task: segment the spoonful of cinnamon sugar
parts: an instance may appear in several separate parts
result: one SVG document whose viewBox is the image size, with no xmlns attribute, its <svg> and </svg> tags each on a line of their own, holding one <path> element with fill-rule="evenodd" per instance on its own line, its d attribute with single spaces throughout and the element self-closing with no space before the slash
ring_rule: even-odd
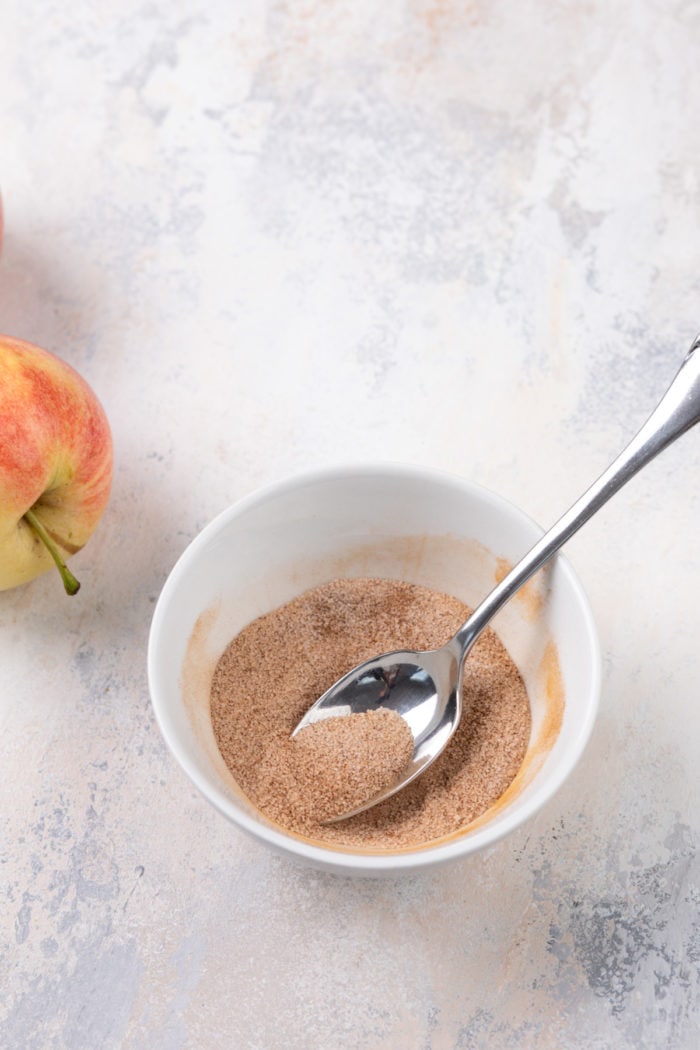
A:
<svg viewBox="0 0 700 1050">
<path fill-rule="evenodd" d="M 454 733 L 463 714 L 462 677 L 464 662 L 474 643 L 496 613 L 618 490 L 663 450 L 700 420 L 700 335 L 694 341 L 669 389 L 638 433 L 601 476 L 589 488 L 488 595 L 444 647 L 427 651 L 393 651 L 366 661 L 343 676 L 312 705 L 291 734 L 301 748 L 302 759 L 333 742 L 333 756 L 347 746 L 347 751 L 334 770 L 335 790 L 342 789 L 343 809 L 327 816 L 326 823 L 346 819 L 383 801 L 416 779 L 441 754 Z M 363 744 L 361 761 L 349 743 L 358 739 L 355 726 L 370 734 L 381 711 L 393 715 L 391 731 L 379 748 Z M 368 760 L 372 769 L 364 776 L 359 770 Z M 395 732 L 401 721 L 409 732 Z"/>
<path fill-rule="evenodd" d="M 296 736 L 291 753 L 293 775 L 297 783 L 313 785 L 314 816 L 319 823 L 330 823 L 362 808 L 367 799 L 375 797 L 397 781 L 413 756 L 414 740 L 408 724 L 396 711 L 386 707 L 378 707 L 374 710 L 358 712 L 339 718 L 326 718 L 311 724 Z"/>
</svg>

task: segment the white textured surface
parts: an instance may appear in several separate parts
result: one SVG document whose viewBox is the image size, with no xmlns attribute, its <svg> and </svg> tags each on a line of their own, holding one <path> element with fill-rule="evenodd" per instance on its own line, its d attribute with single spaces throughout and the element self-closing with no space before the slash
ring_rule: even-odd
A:
<svg viewBox="0 0 700 1050">
<path fill-rule="evenodd" d="M 700 1017 L 700 861 L 698 854 L 700 432 L 692 433 L 649 468 L 570 544 L 568 553 L 595 605 L 606 661 L 601 715 L 590 746 L 570 783 L 536 821 L 486 855 L 432 875 L 358 884 L 296 868 L 236 833 L 199 798 L 166 752 L 154 724 L 145 683 L 145 645 L 153 602 L 175 557 L 206 520 L 241 494 L 299 469 L 357 459 L 397 458 L 451 469 L 497 489 L 546 524 L 604 467 L 665 387 L 700 322 L 698 114 L 700 110 L 700 5 L 693 0 L 468 2 L 135 2 L 63 5 L 6 0 L 0 37 L 1 177 L 7 236 L 0 264 L 0 329 L 46 345 L 78 367 L 100 394 L 114 426 L 117 462 L 113 499 L 104 524 L 74 564 L 84 589 L 70 602 L 52 575 L 0 598 L 0 945 L 0 1045 L 12 1048 L 421 1048 L 695 1048 Z"/>
</svg>

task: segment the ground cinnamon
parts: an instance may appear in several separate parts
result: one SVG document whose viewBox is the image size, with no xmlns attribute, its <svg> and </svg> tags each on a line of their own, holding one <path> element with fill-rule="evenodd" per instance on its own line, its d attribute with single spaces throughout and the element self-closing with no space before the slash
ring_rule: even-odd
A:
<svg viewBox="0 0 700 1050">
<path fill-rule="evenodd" d="M 392 772 L 391 762 L 403 762 L 399 735 L 393 736 L 388 724 L 366 719 L 309 736 L 290 739 L 290 734 L 308 707 L 339 677 L 361 661 L 393 649 L 428 649 L 442 645 L 468 616 L 470 610 L 454 597 L 401 581 L 367 578 L 330 581 L 255 620 L 233 639 L 216 666 L 211 689 L 212 723 L 221 754 L 243 792 L 268 817 L 292 833 L 344 848 L 401 849 L 421 845 L 466 827 L 502 795 L 522 765 L 530 736 L 531 720 L 527 692 L 518 670 L 494 632 L 488 628 L 475 645 L 464 667 L 465 717 L 443 755 L 413 783 L 385 802 L 352 818 L 331 825 L 321 821 L 350 807 L 346 802 Z M 354 765 L 359 779 L 353 783 L 349 771 Z"/>
</svg>

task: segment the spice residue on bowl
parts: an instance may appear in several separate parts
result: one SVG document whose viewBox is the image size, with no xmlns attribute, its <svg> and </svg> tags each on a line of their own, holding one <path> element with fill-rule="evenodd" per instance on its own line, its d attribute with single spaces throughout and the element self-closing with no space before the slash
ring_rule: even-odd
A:
<svg viewBox="0 0 700 1050">
<path fill-rule="evenodd" d="M 380 723 L 362 716 L 330 719 L 289 739 L 292 731 L 311 704 L 341 676 L 363 660 L 394 649 L 432 649 L 447 642 L 471 611 L 455 597 L 401 581 L 371 578 L 335 579 L 311 590 L 252 622 L 232 640 L 216 666 L 211 689 L 212 724 L 219 749 L 237 784 L 251 802 L 269 818 L 294 834 L 339 847 L 402 849 L 419 846 L 462 829 L 496 802 L 516 776 L 527 750 L 531 726 L 530 704 L 520 673 L 494 632 L 488 627 L 469 654 L 464 671 L 464 718 L 445 752 L 417 780 L 377 806 L 333 825 L 321 822 L 356 806 L 358 793 L 370 798 L 378 778 L 393 777 L 395 764 L 405 765 L 407 740 L 392 718 Z M 367 754 L 373 738 L 376 742 L 373 761 L 359 768 L 353 780 L 348 774 L 359 756 Z"/>
</svg>

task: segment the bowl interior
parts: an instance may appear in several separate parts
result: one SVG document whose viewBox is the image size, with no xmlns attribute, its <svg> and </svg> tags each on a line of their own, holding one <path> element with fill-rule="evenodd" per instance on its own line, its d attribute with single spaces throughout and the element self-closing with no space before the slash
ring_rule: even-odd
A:
<svg viewBox="0 0 700 1050">
<path fill-rule="evenodd" d="M 154 615 L 149 650 L 149 679 L 155 711 L 167 743 L 193 781 L 224 814 L 272 845 L 332 869 L 377 872 L 421 865 L 484 847 L 526 819 L 557 789 L 573 767 L 588 737 L 596 709 L 599 668 L 597 641 L 588 603 L 569 565 L 561 558 L 540 573 L 497 615 L 492 624 L 520 669 L 529 693 L 534 725 L 528 755 L 516 782 L 499 803 L 465 832 L 422 849 L 380 854 L 318 847 L 271 825 L 239 792 L 217 749 L 209 713 L 209 687 L 216 662 L 232 637 L 255 618 L 310 588 L 335 577 L 378 576 L 401 579 L 448 592 L 474 607 L 541 534 L 539 527 L 506 501 L 479 487 L 448 476 L 403 467 L 334 471 L 285 482 L 242 501 L 215 520 L 188 547 L 166 582 Z"/>
</svg>

